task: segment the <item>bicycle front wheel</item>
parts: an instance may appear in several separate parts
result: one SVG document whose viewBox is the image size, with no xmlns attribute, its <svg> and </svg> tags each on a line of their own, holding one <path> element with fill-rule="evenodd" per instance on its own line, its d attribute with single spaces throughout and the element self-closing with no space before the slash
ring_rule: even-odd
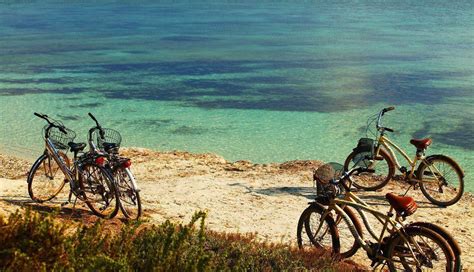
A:
<svg viewBox="0 0 474 272">
<path fill-rule="evenodd" d="M 118 168 L 114 173 L 114 178 L 115 178 L 120 199 L 120 207 L 125 217 L 130 219 L 137 220 L 141 216 L 142 212 L 141 201 L 139 193 L 135 187 L 133 181 L 134 181 L 134 177 L 131 171 L 127 168 Z"/>
<path fill-rule="evenodd" d="M 355 175 L 352 176 L 354 186 L 357 188 L 369 191 L 377 190 L 385 186 L 393 176 L 395 172 L 395 166 L 389 154 L 384 150 L 380 148 L 378 156 L 374 158 L 373 154 L 370 152 L 353 151 L 346 159 L 344 165 L 344 172 L 355 167 L 362 167 L 375 170 L 374 174 L 366 172 Z"/>
<path fill-rule="evenodd" d="M 79 175 L 79 185 L 83 195 L 86 204 L 94 214 L 102 218 L 113 218 L 118 213 L 119 205 L 119 199 L 118 192 L 114 185 L 114 180 L 111 174 L 103 167 L 93 163 L 89 163 L 82 166 Z"/>
<path fill-rule="evenodd" d="M 303 212 L 299 219 L 297 229 L 297 241 L 300 249 L 309 248 L 318 248 L 328 250 L 338 255 L 340 251 L 340 242 L 335 222 L 331 216 L 321 217 L 325 209 L 318 204 L 314 203 L 307 207 Z"/>
<path fill-rule="evenodd" d="M 28 186 L 28 193 L 33 201 L 40 203 L 51 200 L 62 190 L 67 180 L 66 177 L 60 168 L 57 162 L 52 158 L 50 154 L 46 153 L 37 159 L 29 172 L 27 180 Z M 60 156 L 62 157 L 67 165 L 69 161 L 67 157 L 64 153 L 60 152 Z"/>
<path fill-rule="evenodd" d="M 420 189 L 427 199 L 433 203 L 440 206 L 449 206 L 455 204 L 462 196 L 464 189 L 464 183 L 462 170 L 460 168 L 453 160 L 448 157 L 441 155 L 436 155 L 427 158 L 423 163 L 421 163 L 417 171 L 417 177 L 420 182 Z"/>
<path fill-rule="evenodd" d="M 404 229 L 405 239 L 400 235 L 399 235 L 390 241 L 388 250 L 387 251 L 387 263 L 390 271 L 452 271 L 454 262 L 453 254 L 448 244 L 440 235 L 433 231 L 425 228 L 417 227 L 409 227 Z"/>
<path fill-rule="evenodd" d="M 351 231 L 351 226 L 343 219 L 342 215 L 338 214 L 336 215 L 335 222 L 338 231 L 338 235 L 340 240 L 340 256 L 343 258 L 348 258 L 352 256 L 357 252 L 360 247 L 360 245 L 353 235 Z M 343 210 L 348 216 L 352 224 L 360 237 L 363 238 L 363 232 L 362 225 L 358 219 L 352 208 L 346 206 Z"/>
</svg>

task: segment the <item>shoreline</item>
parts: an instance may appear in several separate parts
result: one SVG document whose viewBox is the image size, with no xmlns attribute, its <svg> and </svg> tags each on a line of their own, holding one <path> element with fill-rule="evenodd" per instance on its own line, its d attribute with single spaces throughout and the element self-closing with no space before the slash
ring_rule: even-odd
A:
<svg viewBox="0 0 474 272">
<path fill-rule="evenodd" d="M 195 211 L 202 210 L 208 213 L 207 225 L 210 230 L 229 232 L 256 233 L 259 239 L 296 245 L 296 227 L 300 214 L 314 197 L 315 192 L 312 182 L 312 170 L 324 163 L 320 161 L 291 161 L 283 163 L 255 164 L 249 161 L 229 162 L 222 157 L 211 153 L 198 154 L 182 151 L 159 152 L 143 148 L 124 148 L 120 153 L 132 159 L 132 169 L 137 179 L 143 203 L 145 217 L 155 223 L 171 220 L 177 222 L 187 222 Z M 471 227 L 474 223 L 474 199 L 472 193 L 465 193 L 460 202 L 447 208 L 440 208 L 429 203 L 419 190 L 412 190 L 407 194 L 413 197 L 418 204 L 418 209 L 415 214 L 407 218 L 407 222 L 416 221 L 424 221 L 431 222 L 446 228 L 458 242 L 462 250 L 464 267 L 474 266 L 474 252 L 470 251 L 470 245 L 474 244 L 474 231 Z M 0 154 L 0 208 L 9 213 L 22 206 L 31 205 L 26 186 L 25 176 L 32 164 L 27 161 Z M 358 192 L 357 195 L 381 211 L 388 211 L 388 203 L 383 196 L 388 192 L 404 193 L 405 188 L 403 183 L 392 181 L 379 192 Z M 360 264 L 369 265 L 364 251 L 360 250 L 352 259 Z M 57 207 L 66 198 L 67 190 L 63 191 L 52 203 L 40 205 L 51 205 Z M 377 232 L 380 227 L 373 218 L 368 217 Z"/>
</svg>

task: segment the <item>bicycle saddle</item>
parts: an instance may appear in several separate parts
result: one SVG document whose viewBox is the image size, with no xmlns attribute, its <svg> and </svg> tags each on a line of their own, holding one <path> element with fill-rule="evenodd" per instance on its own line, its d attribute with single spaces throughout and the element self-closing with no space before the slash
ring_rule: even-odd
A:
<svg viewBox="0 0 474 272">
<path fill-rule="evenodd" d="M 411 197 L 398 196 L 392 193 L 388 193 L 387 192 L 386 197 L 390 204 L 396 211 L 398 214 L 405 217 L 410 215 L 414 213 L 417 209 L 417 205 L 413 198 Z"/>
<path fill-rule="evenodd" d="M 86 143 L 79 143 L 69 142 L 68 145 L 70 147 L 71 151 L 76 153 L 77 152 L 81 151 L 86 147 Z"/>
<path fill-rule="evenodd" d="M 426 149 L 430 144 L 431 146 L 432 140 L 430 138 L 427 138 L 423 139 L 411 139 L 410 142 L 413 145 L 418 149 Z"/>
</svg>

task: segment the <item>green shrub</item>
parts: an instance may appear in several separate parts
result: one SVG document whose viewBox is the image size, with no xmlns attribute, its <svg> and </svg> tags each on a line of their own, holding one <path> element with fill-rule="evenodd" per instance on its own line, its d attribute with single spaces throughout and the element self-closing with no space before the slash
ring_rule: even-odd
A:
<svg viewBox="0 0 474 272">
<path fill-rule="evenodd" d="M 110 230 L 109 221 L 98 221 L 92 225 L 74 224 L 56 221 L 54 214 L 43 215 L 26 210 L 26 212 L 11 214 L 8 219 L 0 217 L 0 270 L 5 271 L 214 271 L 258 271 L 305 270 L 328 271 L 354 270 L 356 266 L 334 262 L 329 254 L 321 251 L 303 251 L 284 245 L 257 242 L 253 235 L 231 234 L 205 231 L 205 213 L 201 212 L 196 213 L 188 224 L 175 224 L 167 221 L 160 225 L 141 223 L 121 224 L 120 229 Z"/>
</svg>

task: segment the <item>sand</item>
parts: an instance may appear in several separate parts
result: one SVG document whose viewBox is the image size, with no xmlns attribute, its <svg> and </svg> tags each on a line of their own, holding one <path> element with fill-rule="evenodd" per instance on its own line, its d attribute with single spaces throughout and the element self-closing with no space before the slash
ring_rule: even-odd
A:
<svg viewBox="0 0 474 272">
<path fill-rule="evenodd" d="M 208 212 L 207 225 L 212 230 L 232 232 L 253 232 L 263 240 L 296 244 L 296 226 L 301 213 L 313 198 L 315 193 L 312 180 L 312 170 L 323 164 L 318 161 L 293 161 L 284 163 L 256 164 L 246 161 L 228 162 L 223 158 L 213 154 L 193 154 L 186 152 L 159 152 L 138 148 L 129 148 L 122 152 L 133 159 L 132 169 L 139 183 L 145 216 L 152 222 L 160 223 L 167 219 L 187 222 L 195 211 L 204 210 Z M 462 249 L 464 268 L 474 267 L 474 252 L 469 249 L 474 243 L 474 209 L 474 201 L 471 194 L 466 193 L 459 203 L 447 208 L 440 208 L 429 203 L 419 191 L 412 190 L 408 194 L 416 199 L 419 207 L 415 214 L 407 218 L 407 221 L 428 221 L 444 227 L 456 238 Z M 31 163 L 0 154 L 0 213 L 6 214 L 31 203 L 27 190 L 26 176 Z M 388 204 L 383 197 L 386 192 L 404 193 L 407 185 L 393 181 L 380 192 L 359 192 L 358 195 L 382 211 L 388 211 Z M 370 265 L 364 251 L 360 250 L 353 260 L 361 264 Z M 66 194 L 62 193 L 52 203 L 44 204 L 57 207 L 65 200 Z M 377 223 L 373 223 L 376 228 L 380 227 Z"/>
</svg>

